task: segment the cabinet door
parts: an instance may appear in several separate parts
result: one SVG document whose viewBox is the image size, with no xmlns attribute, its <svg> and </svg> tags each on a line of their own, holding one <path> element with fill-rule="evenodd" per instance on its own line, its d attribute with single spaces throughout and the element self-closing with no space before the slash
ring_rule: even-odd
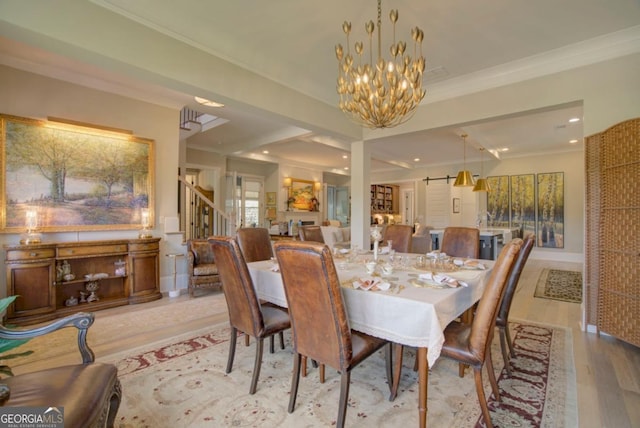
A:
<svg viewBox="0 0 640 428">
<path fill-rule="evenodd" d="M 130 254 L 130 272 L 131 270 L 130 293 L 129 297 L 131 303 L 136 303 L 142 301 L 157 299 L 161 297 L 159 290 L 159 257 L 158 252 L 142 252 L 140 253 L 134 253 Z"/>
<path fill-rule="evenodd" d="M 7 317 L 9 320 L 17 318 L 30 317 L 47 314 L 55 313 L 55 298 L 53 286 L 55 266 L 53 260 L 46 260 L 46 261 L 30 263 L 11 263 L 6 265 L 7 275 L 8 295 L 17 295 L 19 296 L 12 305 L 8 308 Z"/>
</svg>

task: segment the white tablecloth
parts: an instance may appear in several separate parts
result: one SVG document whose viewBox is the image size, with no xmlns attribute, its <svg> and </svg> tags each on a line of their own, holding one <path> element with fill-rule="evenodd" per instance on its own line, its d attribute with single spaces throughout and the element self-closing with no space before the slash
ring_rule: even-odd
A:
<svg viewBox="0 0 640 428">
<path fill-rule="evenodd" d="M 424 347 L 428 349 L 427 360 L 431 367 L 440 354 L 444 340 L 443 331 L 446 326 L 481 298 L 489 270 L 464 270 L 448 273 L 448 275 L 467 283 L 468 287 L 438 289 L 413 286 L 410 281 L 420 272 L 411 268 L 396 270 L 391 276 L 392 288 L 388 291 L 366 291 L 347 286 L 342 287 L 343 294 L 351 328 L 371 335 L 389 340 L 393 342 L 415 347 Z M 258 297 L 286 308 L 287 304 L 280 273 L 272 271 L 273 265 L 270 261 L 248 263 L 249 269 Z M 348 269 L 338 269 L 339 278 L 343 284 L 350 283 L 352 278 L 367 277 L 363 263 L 350 263 Z"/>
</svg>

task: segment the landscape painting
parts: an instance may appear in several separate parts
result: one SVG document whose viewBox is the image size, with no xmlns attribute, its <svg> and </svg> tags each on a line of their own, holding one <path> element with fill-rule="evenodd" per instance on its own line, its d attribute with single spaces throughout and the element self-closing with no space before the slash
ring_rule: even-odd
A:
<svg viewBox="0 0 640 428">
<path fill-rule="evenodd" d="M 289 199 L 291 202 L 291 206 L 294 210 L 307 211 L 313 211 L 313 203 L 314 195 L 313 190 L 314 182 L 305 180 L 293 179 L 289 194 Z"/>
<path fill-rule="evenodd" d="M 536 225 L 535 216 L 535 178 L 534 174 L 526 174 L 522 175 L 516 175 L 510 176 L 511 200 L 511 227 L 520 229 L 520 236 L 524 237 L 529 233 L 535 234 Z"/>
<path fill-rule="evenodd" d="M 545 173 L 537 174 L 538 200 L 538 231 L 537 242 L 539 247 L 558 248 L 564 248 L 564 175 L 561 171 L 556 173 Z"/>
<path fill-rule="evenodd" d="M 37 212 L 36 224 L 39 231 L 46 232 L 88 230 L 136 229 L 140 227 L 142 209 L 148 209 L 153 225 L 153 141 L 133 136 L 125 132 L 51 121 L 41 121 L 4 115 L 0 115 L 1 155 L 4 160 L 4 168 L 2 172 L 2 205 L 1 232 L 18 232 L 24 230 L 27 212 Z"/>
<path fill-rule="evenodd" d="M 491 188 L 491 191 L 487 193 L 487 210 L 488 216 L 487 225 L 491 227 L 508 228 L 510 224 L 509 211 L 509 176 L 490 176 L 486 178 Z"/>
</svg>

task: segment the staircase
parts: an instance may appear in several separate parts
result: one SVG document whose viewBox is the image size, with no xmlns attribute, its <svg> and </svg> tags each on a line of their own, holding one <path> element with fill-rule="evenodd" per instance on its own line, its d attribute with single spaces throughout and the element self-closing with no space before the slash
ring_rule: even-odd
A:
<svg viewBox="0 0 640 428">
<path fill-rule="evenodd" d="M 199 112 L 195 110 L 184 107 L 180 113 L 180 139 L 186 139 L 193 135 L 203 132 L 228 122 L 228 120 L 204 113 Z"/>
</svg>

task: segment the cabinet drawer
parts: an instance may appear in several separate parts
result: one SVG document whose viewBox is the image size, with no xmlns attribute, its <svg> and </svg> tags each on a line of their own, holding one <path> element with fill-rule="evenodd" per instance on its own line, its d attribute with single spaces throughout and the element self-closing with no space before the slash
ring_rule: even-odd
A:
<svg viewBox="0 0 640 428">
<path fill-rule="evenodd" d="M 51 248 L 42 248 L 44 249 L 22 250 L 8 250 L 6 256 L 6 261 L 18 261 L 31 260 L 53 258 L 55 255 L 55 249 Z"/>
<path fill-rule="evenodd" d="M 130 243 L 129 246 L 129 251 L 133 252 L 138 251 L 146 251 L 159 250 L 159 244 L 158 242 L 155 242 L 151 243 Z"/>
<path fill-rule="evenodd" d="M 86 256 L 119 253 L 127 253 L 127 248 L 126 244 L 114 244 L 112 245 L 106 245 L 84 246 L 72 247 L 58 248 L 58 258 L 71 257 Z"/>
</svg>

